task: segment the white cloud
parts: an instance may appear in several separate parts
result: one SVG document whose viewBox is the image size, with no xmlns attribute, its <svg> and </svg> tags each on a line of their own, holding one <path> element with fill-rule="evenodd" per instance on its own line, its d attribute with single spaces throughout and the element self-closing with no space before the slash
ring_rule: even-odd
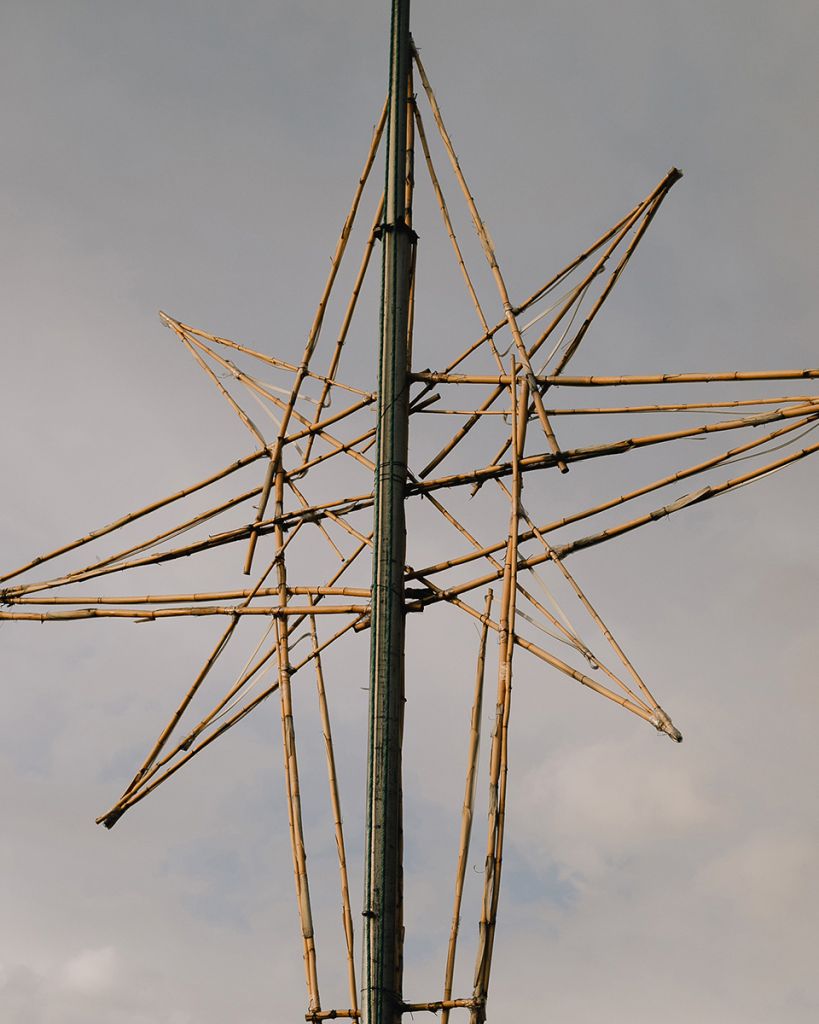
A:
<svg viewBox="0 0 819 1024">
<path fill-rule="evenodd" d="M 95 994 L 109 990 L 114 987 L 119 975 L 119 963 L 116 951 L 111 945 L 99 948 L 83 950 L 66 962 L 60 973 L 61 982 L 66 988 L 80 993 Z"/>
</svg>

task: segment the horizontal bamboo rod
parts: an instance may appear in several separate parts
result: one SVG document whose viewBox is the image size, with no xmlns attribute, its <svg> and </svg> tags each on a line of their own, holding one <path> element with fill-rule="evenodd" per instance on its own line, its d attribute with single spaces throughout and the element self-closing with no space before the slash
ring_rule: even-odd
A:
<svg viewBox="0 0 819 1024">
<path fill-rule="evenodd" d="M 445 999 L 431 1002 L 413 1003 L 403 1003 L 403 1012 L 407 1013 L 418 1012 L 428 1012 L 437 1013 L 443 1010 L 459 1008 L 472 1008 L 482 1005 L 482 1000 L 473 998 L 467 998 L 463 999 Z"/>
<path fill-rule="evenodd" d="M 738 400 L 732 401 L 672 404 L 659 404 L 636 406 L 624 406 L 569 408 L 546 408 L 549 417 L 595 415 L 640 414 L 678 412 L 707 411 L 712 410 L 717 413 L 733 408 L 785 404 L 804 404 L 819 400 L 808 395 Z M 500 409 L 469 409 L 423 408 L 415 411 L 430 415 L 489 416 L 509 416 L 508 410 Z"/>
<path fill-rule="evenodd" d="M 568 449 L 560 453 L 567 462 L 580 461 L 628 452 L 640 448 L 707 434 L 759 426 L 783 419 L 805 416 L 812 418 L 819 416 L 819 401 L 812 403 L 736 419 L 704 424 L 680 430 L 623 439 L 619 441 L 575 449 Z M 411 494 L 474 483 L 512 475 L 512 462 L 506 462 L 483 467 L 474 471 L 426 480 L 408 485 L 407 492 Z M 523 458 L 520 462 L 521 470 L 525 472 L 556 465 L 558 459 L 552 452 Z"/>
<path fill-rule="evenodd" d="M 601 376 L 535 375 L 536 382 L 541 385 L 578 387 L 585 386 L 608 386 L 732 382 L 779 380 L 814 379 L 819 378 L 819 368 L 773 371 L 739 371 L 719 373 L 686 373 L 646 375 Z M 434 384 L 467 384 L 504 386 L 510 384 L 511 378 L 508 374 L 480 375 L 430 371 L 414 371 L 409 376 L 412 381 Z"/>
<path fill-rule="evenodd" d="M 789 433 L 799 430 L 812 421 L 806 417 L 744 444 L 728 450 L 712 458 L 653 481 L 646 485 L 599 504 L 550 522 L 539 527 L 540 532 L 545 534 L 602 513 L 627 502 L 722 465 L 728 461 Z M 435 574 L 496 553 L 505 547 L 506 540 L 482 548 L 418 570 L 411 570 L 407 575 L 408 580 Z M 536 533 L 532 529 L 521 534 L 520 543 L 533 539 Z"/>
<path fill-rule="evenodd" d="M 156 604 L 182 602 L 210 602 L 220 600 L 237 600 L 251 596 L 258 597 L 266 597 L 278 594 L 279 587 L 270 587 L 256 590 L 248 589 L 207 593 L 116 596 L 96 596 L 84 595 L 69 597 L 65 596 L 29 598 L 23 597 L 19 598 L 9 597 L 7 603 L 15 605 L 63 605 Z M 318 595 L 329 596 L 334 595 L 370 598 L 371 588 L 305 586 L 287 588 L 288 595 Z"/>
<path fill-rule="evenodd" d="M 171 617 L 204 616 L 247 616 L 262 615 L 280 617 L 303 615 L 356 615 L 369 614 L 369 605 L 295 605 L 287 605 L 239 607 L 235 606 L 196 606 L 137 611 L 117 608 L 86 608 L 60 612 L 45 613 L 0 611 L 0 621 L 34 621 L 41 622 L 104 618 L 115 618 L 132 619 L 138 622 Z"/>
<path fill-rule="evenodd" d="M 686 494 L 677 500 L 634 519 L 580 539 L 552 548 L 554 554 L 561 559 L 575 552 L 610 540 L 688 507 L 721 495 L 776 471 L 819 451 L 819 442 L 760 468 L 720 484 L 706 487 L 697 492 Z M 434 587 L 426 577 L 417 577 L 430 588 L 430 593 L 417 600 L 408 601 L 407 610 L 412 611 L 441 600 L 454 600 L 461 594 L 488 586 L 502 576 L 502 572 L 495 570 L 446 589 Z M 518 561 L 518 570 L 532 568 L 548 560 L 551 556 L 544 552 Z"/>
</svg>

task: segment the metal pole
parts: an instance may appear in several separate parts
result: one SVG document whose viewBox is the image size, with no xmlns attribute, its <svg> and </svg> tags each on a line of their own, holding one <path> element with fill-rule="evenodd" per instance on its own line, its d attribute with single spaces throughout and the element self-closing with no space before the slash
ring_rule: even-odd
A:
<svg viewBox="0 0 819 1024">
<path fill-rule="evenodd" d="M 397 1024 L 402 1018 L 402 977 L 403 921 L 401 748 L 404 693 L 404 576 L 406 533 L 404 507 L 408 437 L 407 335 L 411 265 L 412 233 L 405 220 L 408 84 L 410 65 L 409 0 L 392 0 L 390 71 L 385 213 L 383 227 L 382 297 L 377 440 L 378 453 L 375 480 L 367 825 L 366 842 L 362 1008 L 364 1024 Z"/>
</svg>

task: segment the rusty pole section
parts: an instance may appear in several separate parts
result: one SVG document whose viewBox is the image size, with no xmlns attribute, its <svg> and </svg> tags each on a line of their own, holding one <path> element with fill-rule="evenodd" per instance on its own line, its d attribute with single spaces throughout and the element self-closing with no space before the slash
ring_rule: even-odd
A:
<svg viewBox="0 0 819 1024">
<path fill-rule="evenodd" d="M 404 688 L 404 640 L 405 634 L 404 577 L 406 534 L 404 505 L 407 474 L 408 422 L 408 393 L 407 338 L 413 235 L 406 222 L 406 203 L 408 83 L 410 68 L 409 0 L 392 0 L 389 106 L 387 125 L 387 159 L 384 220 L 381 231 L 383 248 L 381 334 L 375 487 L 367 813 L 362 990 L 363 1024 L 398 1024 L 402 1017 L 402 949 L 403 945 L 402 868 L 402 798 L 401 755 Z"/>
</svg>

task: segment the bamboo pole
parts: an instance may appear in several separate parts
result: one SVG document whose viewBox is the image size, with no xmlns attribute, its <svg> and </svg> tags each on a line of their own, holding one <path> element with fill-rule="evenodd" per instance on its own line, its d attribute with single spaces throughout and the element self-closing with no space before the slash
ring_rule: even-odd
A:
<svg viewBox="0 0 819 1024">
<path fill-rule="evenodd" d="M 758 426 L 784 419 L 807 415 L 811 419 L 819 417 L 819 404 L 812 403 L 805 405 L 736 419 L 704 424 L 693 427 L 651 435 L 638 436 L 602 444 L 575 449 L 564 450 L 561 454 L 568 462 L 585 460 L 619 454 L 654 445 L 719 432 Z M 512 461 L 485 466 L 477 470 L 414 483 L 409 486 L 409 494 L 422 493 L 447 487 L 482 482 L 489 479 L 510 476 L 513 471 Z M 551 453 L 523 458 L 520 462 L 522 472 L 556 465 L 557 457 Z"/>
<path fill-rule="evenodd" d="M 67 553 L 121 528 L 151 513 L 201 490 L 258 460 L 266 454 L 266 449 L 261 449 L 246 456 L 198 482 L 122 517 L 50 552 L 36 558 L 24 565 L 0 577 L 0 584 L 59 556 Z"/>
<path fill-rule="evenodd" d="M 464 177 L 458 159 L 442 118 L 441 112 L 417 51 L 413 46 L 412 53 L 440 135 L 470 212 L 476 232 L 497 288 L 507 323 L 511 332 L 519 358 L 529 381 L 538 417 L 559 469 L 564 473 L 569 469 L 561 456 L 561 452 L 544 408 L 540 394 L 534 385 L 534 373 L 529 360 L 529 355 L 521 335 L 514 310 L 492 243 Z"/>
<path fill-rule="evenodd" d="M 137 622 L 145 622 L 166 618 L 209 616 L 266 616 L 285 617 L 309 614 L 322 615 L 351 615 L 358 616 L 370 613 L 370 605 L 285 605 L 243 607 L 239 606 L 201 606 L 197 605 L 149 610 L 137 610 L 113 608 L 85 608 L 59 612 L 45 613 L 0 611 L 0 621 L 27 621 L 42 622 L 113 618 L 132 619 Z"/>
<path fill-rule="evenodd" d="M 670 374 L 605 376 L 601 375 L 582 376 L 554 375 L 534 375 L 537 386 L 592 387 L 730 382 L 801 380 L 819 378 L 819 369 L 802 369 L 771 371 L 740 371 L 713 373 L 690 372 Z M 410 374 L 412 381 L 436 384 L 467 384 L 504 386 L 510 384 L 511 376 L 502 374 L 491 375 L 457 374 L 447 371 L 415 371 Z"/>
<path fill-rule="evenodd" d="M 354 936 L 341 808 L 337 777 L 332 735 L 321 657 L 316 653 L 314 661 L 320 717 L 324 739 L 330 797 L 338 859 L 342 909 L 342 922 L 345 939 L 347 971 L 350 1001 L 354 1012 L 358 1013 L 358 998 L 354 958 Z M 309 616 L 310 632 L 314 654 L 319 648 L 315 616 Z"/>
<path fill-rule="evenodd" d="M 258 534 L 258 528 L 264 517 L 274 475 L 281 458 L 281 440 L 286 434 L 300 389 L 309 369 L 309 364 L 318 341 L 328 300 L 340 266 L 354 222 L 362 194 L 373 163 L 387 117 L 389 106 L 388 99 L 383 109 L 356 189 L 351 207 L 342 229 L 331 264 L 330 271 L 308 337 L 302 358 L 296 373 L 290 396 L 283 412 L 279 436 L 272 451 L 259 503 L 255 525 L 252 527 L 244 569 L 245 575 L 250 572 Z"/>
<path fill-rule="evenodd" d="M 382 219 L 384 206 L 384 196 L 382 192 L 364 249 L 363 255 L 337 338 L 324 384 L 318 402 L 316 419 L 327 404 L 349 330 L 378 235 L 378 227 Z M 306 447 L 305 461 L 309 459 L 314 439 L 311 434 Z"/>
<path fill-rule="evenodd" d="M 776 471 L 819 451 L 819 444 L 815 444 L 753 471 L 720 484 L 706 487 L 699 491 L 687 494 L 667 505 L 634 519 L 572 542 L 554 547 L 554 553 L 561 559 L 577 551 L 610 540 L 662 518 L 689 506 L 718 496 Z M 427 576 L 412 576 L 421 580 L 431 592 L 419 600 L 408 603 L 407 610 L 412 611 L 441 600 L 452 600 L 469 591 L 487 586 L 503 575 L 496 570 L 446 589 L 432 586 Z M 539 565 L 549 559 L 549 554 L 543 553 L 519 560 L 518 571 Z"/>
<path fill-rule="evenodd" d="M 731 449 L 705 461 L 658 479 L 646 485 L 604 502 L 540 526 L 540 531 L 546 534 L 601 513 L 662 488 L 720 466 L 728 461 L 789 433 L 799 430 L 811 421 L 808 417 L 789 424 L 761 437 Z M 409 570 L 407 580 L 433 575 L 495 553 L 503 549 L 507 541 L 503 540 L 492 545 L 486 546 L 469 553 L 417 570 Z M 522 532 L 520 539 L 521 544 L 535 537 L 534 530 Z"/>
<path fill-rule="evenodd" d="M 479 927 L 479 943 L 476 961 L 473 997 L 480 1003 L 471 1013 L 471 1019 L 477 1024 L 482 1024 L 485 1019 L 485 1002 L 488 992 L 501 879 L 508 771 L 508 729 L 511 705 L 518 562 L 518 543 L 522 482 L 519 463 L 525 448 L 526 420 L 525 411 L 528 407 L 527 378 L 523 378 L 521 395 L 517 389 L 515 360 L 512 364 L 511 406 L 512 412 L 512 457 L 513 467 L 507 552 L 505 560 L 498 637 L 498 697 L 490 758 L 489 822 L 482 912 Z"/>
<path fill-rule="evenodd" d="M 102 823 L 110 829 L 126 810 L 152 792 L 198 753 L 242 720 L 278 688 L 278 679 L 247 705 L 228 719 L 197 746 L 192 745 L 205 729 L 217 719 L 231 700 L 271 657 L 278 653 L 275 645 L 248 671 L 241 677 L 208 715 L 169 753 L 143 776 L 134 791 L 123 797 L 107 812 L 96 819 L 97 823 Z M 354 627 L 355 620 L 338 629 L 336 633 L 300 662 L 296 663 L 291 670 L 291 677 L 316 656 Z M 362 544 L 333 576 L 334 581 L 354 562 L 366 545 Z M 182 751 L 185 755 L 148 786 L 149 780 Z M 289 626 L 290 631 L 295 630 L 304 621 L 304 617 L 297 618 Z"/>
<path fill-rule="evenodd" d="M 478 765 L 483 697 L 486 647 L 489 626 L 483 622 L 479 642 L 474 695 L 470 723 L 470 736 L 467 759 L 467 772 L 462 813 L 452 918 L 444 980 L 444 1001 L 451 1000 L 464 883 L 469 853 Z M 494 594 L 491 589 L 486 594 L 484 613 L 488 620 Z M 447 1024 L 450 1013 L 450 1006 L 442 1007 L 442 1024 Z"/>
<path fill-rule="evenodd" d="M 294 868 L 295 886 L 303 939 L 305 967 L 310 1012 L 321 1010 L 316 965 L 316 953 L 302 820 L 297 752 L 290 680 L 291 671 L 287 629 L 281 616 L 277 615 L 275 620 L 284 761 L 288 813 Z M 279 588 L 279 599 L 282 606 L 287 605 L 287 587 L 285 563 L 283 555 L 284 539 L 280 524 L 274 532 L 276 551 L 275 563 Z M 279 463 L 275 483 L 275 511 L 279 521 L 283 515 L 284 471 Z"/>
</svg>

